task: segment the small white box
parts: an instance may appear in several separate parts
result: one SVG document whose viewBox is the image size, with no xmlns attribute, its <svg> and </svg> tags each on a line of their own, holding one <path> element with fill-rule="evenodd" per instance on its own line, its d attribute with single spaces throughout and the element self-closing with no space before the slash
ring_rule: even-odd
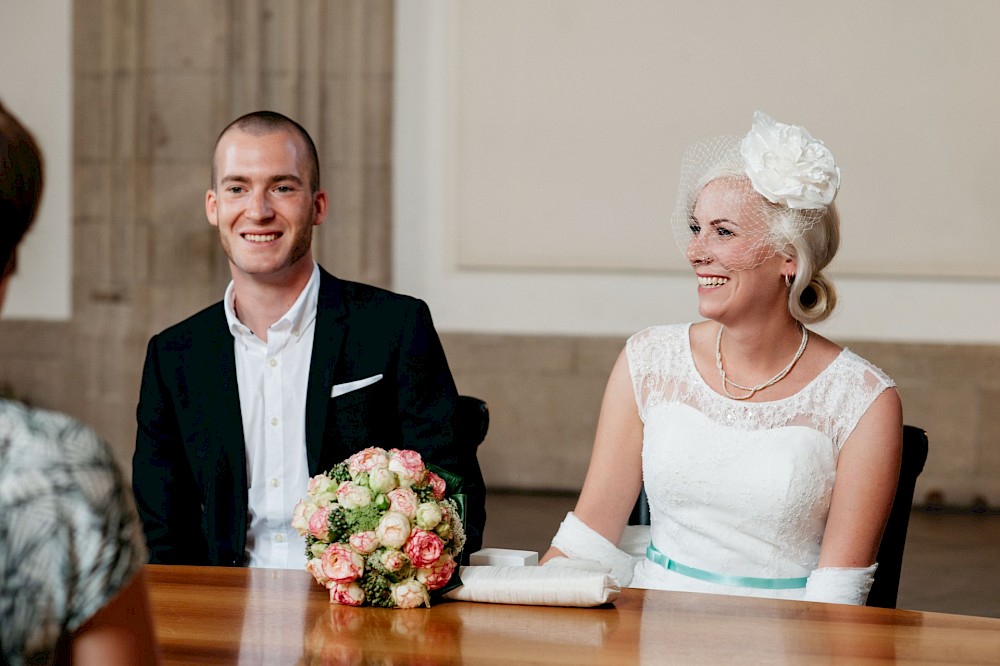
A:
<svg viewBox="0 0 1000 666">
<path fill-rule="evenodd" d="M 470 565 L 475 566 L 538 566 L 538 553 L 533 551 L 497 548 L 486 548 L 471 554 L 470 559 Z"/>
</svg>

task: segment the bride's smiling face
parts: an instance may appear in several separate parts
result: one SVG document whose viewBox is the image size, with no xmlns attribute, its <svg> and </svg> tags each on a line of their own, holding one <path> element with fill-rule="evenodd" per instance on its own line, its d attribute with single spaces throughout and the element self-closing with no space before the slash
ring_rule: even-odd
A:
<svg viewBox="0 0 1000 666">
<path fill-rule="evenodd" d="M 768 205 L 750 186 L 746 179 L 733 177 L 716 179 L 705 186 L 699 195 L 690 221 L 691 237 L 687 248 L 686 257 L 694 269 L 699 281 L 699 310 L 701 315 L 714 319 L 737 303 L 748 305 L 769 301 L 772 295 L 786 297 L 783 273 L 795 274 L 792 260 L 778 254 L 772 243 L 768 223 Z"/>
</svg>

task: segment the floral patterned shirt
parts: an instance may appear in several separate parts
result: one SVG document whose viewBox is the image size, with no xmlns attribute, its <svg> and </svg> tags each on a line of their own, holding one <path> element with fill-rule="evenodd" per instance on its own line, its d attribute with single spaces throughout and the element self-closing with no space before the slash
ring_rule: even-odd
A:
<svg viewBox="0 0 1000 666">
<path fill-rule="evenodd" d="M 129 582 L 147 559 L 135 507 L 109 449 L 92 430 L 65 415 L 30 408 L 18 403 L 0 400 L 0 662 L 11 665 L 55 663 L 59 639 L 78 628 L 104 606 Z"/>
</svg>

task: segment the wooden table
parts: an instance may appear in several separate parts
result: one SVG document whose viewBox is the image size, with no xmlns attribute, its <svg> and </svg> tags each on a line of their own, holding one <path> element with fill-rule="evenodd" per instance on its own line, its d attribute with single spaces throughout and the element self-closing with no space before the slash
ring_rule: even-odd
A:
<svg viewBox="0 0 1000 666">
<path fill-rule="evenodd" d="M 767 664 L 857 663 L 1000 664 L 1000 619 L 838 605 L 627 589 L 613 605 L 587 609 L 442 602 L 430 609 L 396 610 L 329 605 L 327 593 L 305 571 L 149 565 L 146 572 L 157 635 L 166 664 L 381 664 L 518 663 L 623 665 L 633 663 Z"/>
</svg>

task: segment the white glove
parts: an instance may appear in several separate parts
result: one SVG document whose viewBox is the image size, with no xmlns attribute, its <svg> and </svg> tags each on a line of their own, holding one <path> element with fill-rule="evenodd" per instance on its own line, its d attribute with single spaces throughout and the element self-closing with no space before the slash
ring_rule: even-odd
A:
<svg viewBox="0 0 1000 666">
<path fill-rule="evenodd" d="M 826 567 L 814 569 L 808 578 L 804 600 L 813 601 L 859 605 L 864 605 L 866 601 L 874 579 L 874 574 L 878 565 L 876 563 L 868 567 L 862 568 Z"/>
<path fill-rule="evenodd" d="M 573 512 L 569 512 L 550 544 L 572 560 L 585 560 L 575 567 L 593 569 L 595 561 L 614 578 L 620 587 L 627 587 L 632 579 L 636 558 L 618 548 L 575 516 Z M 549 563 L 566 566 L 566 562 L 559 562 L 559 558 L 553 558 Z"/>
<path fill-rule="evenodd" d="M 557 557 L 553 557 L 542 566 L 561 567 L 586 571 L 604 573 L 610 573 L 611 568 L 596 560 L 579 558 Z"/>
</svg>

